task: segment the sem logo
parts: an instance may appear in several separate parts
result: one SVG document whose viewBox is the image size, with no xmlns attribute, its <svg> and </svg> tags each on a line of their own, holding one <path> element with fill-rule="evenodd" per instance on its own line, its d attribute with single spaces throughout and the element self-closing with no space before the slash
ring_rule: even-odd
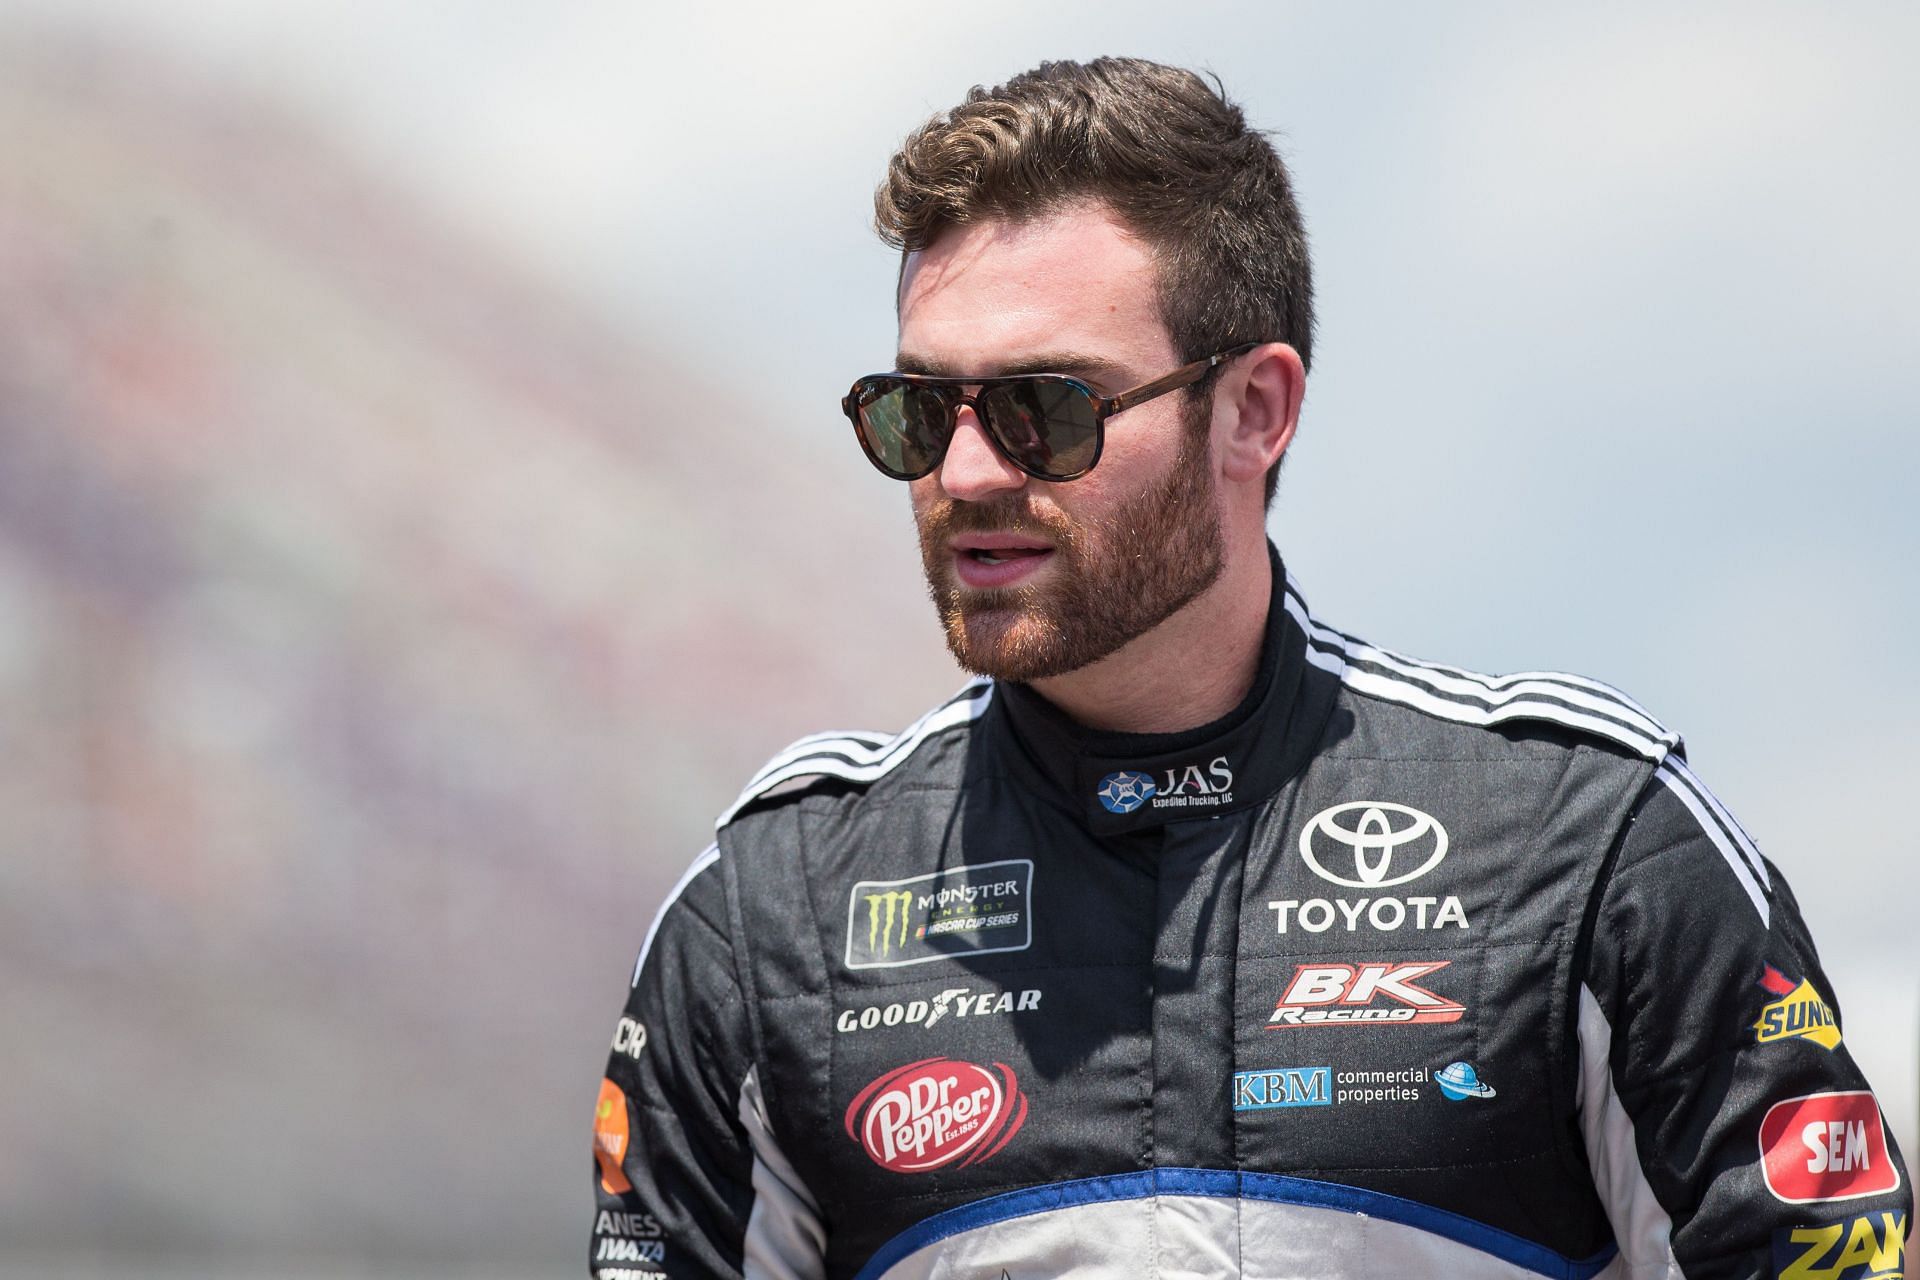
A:
<svg viewBox="0 0 1920 1280">
<path fill-rule="evenodd" d="M 1299 839 L 1299 850 L 1310 869 L 1323 880 L 1354 889 L 1386 888 L 1414 881 L 1441 863 L 1449 847 L 1446 829 L 1432 816 L 1406 805 L 1375 801 L 1356 801 L 1326 808 L 1309 820 Z M 1403 870 L 1398 875 L 1389 875 L 1397 858 Z M 1355 877 L 1336 873 L 1350 864 Z M 1349 822 L 1340 821 L 1344 815 L 1358 814 Z"/>
<path fill-rule="evenodd" d="M 1242 1111 L 1307 1106 L 1331 1106 L 1329 1067 L 1308 1067 L 1236 1072 L 1233 1078 L 1233 1110 Z"/>
<path fill-rule="evenodd" d="M 1108 775 L 1102 779 L 1096 792 L 1097 799 L 1108 812 L 1123 815 L 1136 811 L 1156 793 L 1157 787 L 1150 775 L 1134 770 L 1123 770 Z"/>
<path fill-rule="evenodd" d="M 1845 1091 L 1807 1095 L 1775 1103 L 1763 1117 L 1759 1139 L 1763 1177 L 1771 1194 L 1787 1203 L 1831 1202 L 1891 1192 L 1900 1186 L 1900 1174 L 1889 1154 L 1881 1115 L 1870 1091 Z"/>
<path fill-rule="evenodd" d="M 956 1163 L 963 1167 L 989 1159 L 1010 1141 L 1025 1121 L 1028 1103 L 1012 1069 L 998 1061 L 990 1068 L 963 1061 L 934 1058 L 907 1064 L 874 1080 L 854 1098 L 845 1115 L 845 1129 L 877 1165 L 897 1173 L 918 1173 Z"/>
<path fill-rule="evenodd" d="M 1267 1023 L 1268 1030 L 1302 1026 L 1339 1026 L 1372 1023 L 1452 1023 L 1464 1016 L 1464 1006 L 1416 984 L 1416 980 L 1448 967 L 1450 961 L 1393 964 L 1385 963 L 1296 965 L 1295 972 Z"/>
<path fill-rule="evenodd" d="M 1765 1044 L 1784 1039 L 1795 1038 L 1808 1040 L 1830 1052 L 1842 1042 L 1842 1035 L 1833 1012 L 1808 980 L 1803 979 L 1797 984 L 1770 965 L 1765 967 L 1759 985 L 1779 998 L 1765 1005 L 1757 1022 L 1753 1024 L 1757 1043 Z"/>
<path fill-rule="evenodd" d="M 1839 1223 L 1776 1230 L 1773 1234 L 1774 1267 L 1778 1280 L 1900 1280 L 1904 1274 L 1904 1241 L 1907 1226 L 1905 1213 L 1885 1212 L 1871 1216 L 1863 1216 Z"/>
<path fill-rule="evenodd" d="M 1032 945 L 1031 892 L 1033 861 L 1014 859 L 960 866 L 944 871 L 893 881 L 860 881 L 853 886 L 849 899 L 845 962 L 850 969 L 897 967 L 964 955 L 1023 950 Z"/>
</svg>

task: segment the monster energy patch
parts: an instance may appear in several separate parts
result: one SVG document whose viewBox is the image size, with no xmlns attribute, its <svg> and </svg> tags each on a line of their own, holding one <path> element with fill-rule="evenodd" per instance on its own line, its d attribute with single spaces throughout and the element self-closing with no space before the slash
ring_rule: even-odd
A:
<svg viewBox="0 0 1920 1280">
<path fill-rule="evenodd" d="M 1025 858 L 956 867 L 936 873 L 892 881 L 860 881 L 853 886 L 849 901 L 846 965 L 851 969 L 905 966 L 953 956 L 1024 950 L 1032 944 L 1030 891 L 1034 864 Z"/>
</svg>

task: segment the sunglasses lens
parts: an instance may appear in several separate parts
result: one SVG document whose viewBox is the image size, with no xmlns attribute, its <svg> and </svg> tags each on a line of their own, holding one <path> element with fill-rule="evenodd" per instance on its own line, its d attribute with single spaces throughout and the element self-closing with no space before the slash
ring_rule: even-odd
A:
<svg viewBox="0 0 1920 1280">
<path fill-rule="evenodd" d="M 1093 403 L 1082 389 L 1063 379 L 1035 378 L 987 387 L 980 400 L 994 436 L 1015 462 L 1033 474 L 1050 478 L 1073 477 L 1088 470 L 1095 460 L 1099 431 Z"/>
<path fill-rule="evenodd" d="M 930 473 L 943 457 L 949 437 L 945 404 L 937 390 L 889 379 L 873 379 L 856 387 L 857 424 L 862 443 L 879 469 L 896 478 L 912 480 Z"/>
</svg>

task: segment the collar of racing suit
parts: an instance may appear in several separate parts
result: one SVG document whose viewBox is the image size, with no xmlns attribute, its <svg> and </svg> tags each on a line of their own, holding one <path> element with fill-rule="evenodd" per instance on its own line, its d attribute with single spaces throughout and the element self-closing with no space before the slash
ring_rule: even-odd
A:
<svg viewBox="0 0 1920 1280">
<path fill-rule="evenodd" d="M 1077 724 L 1026 684 L 1003 684 L 995 703 L 1034 768 L 1063 793 L 1094 834 L 1116 834 L 1234 813 L 1264 802 L 1311 758 L 1332 705 L 1339 682 L 1306 662 L 1307 636 L 1286 608 L 1286 575 L 1277 551 L 1269 544 L 1273 587 L 1256 679 L 1241 702 L 1223 717 L 1197 728 L 1173 734 L 1133 734 L 1092 730 Z"/>
</svg>

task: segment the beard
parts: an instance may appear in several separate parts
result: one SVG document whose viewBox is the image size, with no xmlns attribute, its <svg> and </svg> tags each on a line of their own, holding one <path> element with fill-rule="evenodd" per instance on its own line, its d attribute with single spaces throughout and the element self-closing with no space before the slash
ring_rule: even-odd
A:
<svg viewBox="0 0 1920 1280">
<path fill-rule="evenodd" d="M 1224 563 L 1223 544 L 1208 458 L 1211 396 L 1185 406 L 1181 444 L 1168 470 L 1152 486 L 1124 498 L 1103 516 L 1079 521 L 1033 504 L 1027 486 L 1004 502 L 968 503 L 940 497 L 917 515 L 921 552 L 930 594 L 942 620 L 948 647 L 963 670 L 1005 681 L 1028 682 L 1068 673 L 1107 657 L 1177 612 L 1218 581 Z M 1009 532 L 1042 537 L 1054 547 L 1055 564 L 1045 583 L 986 590 L 965 589 L 956 580 L 948 540 L 965 532 Z"/>
</svg>

